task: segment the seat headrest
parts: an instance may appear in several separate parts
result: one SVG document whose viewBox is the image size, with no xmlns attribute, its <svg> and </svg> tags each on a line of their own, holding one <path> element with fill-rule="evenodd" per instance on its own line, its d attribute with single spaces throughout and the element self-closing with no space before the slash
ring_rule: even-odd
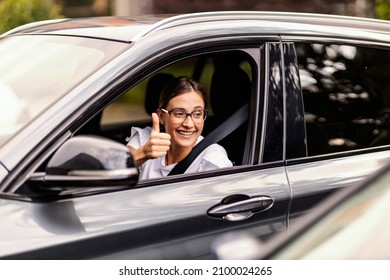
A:
<svg viewBox="0 0 390 280">
<path fill-rule="evenodd" d="M 250 100 L 251 90 L 252 86 L 251 81 L 246 72 L 242 69 L 238 67 L 232 67 L 227 69 L 219 69 L 214 72 L 211 83 L 210 94 L 210 104 L 216 118 L 221 120 L 225 119 L 231 115 Z"/>
<path fill-rule="evenodd" d="M 160 95 L 165 86 L 172 80 L 175 78 L 172 74 L 164 73 L 159 73 L 153 76 L 152 76 L 148 82 L 146 89 L 145 102 L 144 104 L 146 112 L 150 115 L 158 109 Z"/>
</svg>

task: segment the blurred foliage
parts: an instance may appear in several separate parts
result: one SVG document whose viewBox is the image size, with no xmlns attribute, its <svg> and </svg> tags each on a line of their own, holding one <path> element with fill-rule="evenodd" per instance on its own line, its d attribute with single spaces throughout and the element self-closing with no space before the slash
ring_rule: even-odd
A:
<svg viewBox="0 0 390 280">
<path fill-rule="evenodd" d="M 381 19 L 390 20 L 390 0 L 376 0 L 376 14 L 377 18 Z"/>
<path fill-rule="evenodd" d="M 53 2 L 53 0 L 0 0 L 0 34 L 5 32 L 11 29 L 27 23 L 42 20 L 61 18 L 63 17 L 61 14 L 61 6 Z"/>
</svg>

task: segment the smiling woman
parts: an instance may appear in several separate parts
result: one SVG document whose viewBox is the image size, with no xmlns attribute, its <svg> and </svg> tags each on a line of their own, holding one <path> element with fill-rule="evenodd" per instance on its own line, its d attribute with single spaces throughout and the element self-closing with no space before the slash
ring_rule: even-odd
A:
<svg viewBox="0 0 390 280">
<path fill-rule="evenodd" d="M 154 113 L 152 113 L 152 127 L 147 127 L 143 129 L 137 128 L 133 128 L 128 146 L 132 152 L 140 169 L 140 179 L 149 179 L 167 176 L 177 163 L 183 160 L 191 151 L 196 144 L 204 138 L 201 135 L 207 115 L 206 104 L 206 95 L 201 85 L 194 80 L 186 77 L 179 77 L 174 79 L 165 87 L 161 93 L 159 101 L 159 109 Z M 233 166 L 223 147 L 217 144 L 213 144 L 204 150 L 198 158 L 191 164 L 186 173 L 211 170 L 222 167 Z M 160 124 L 164 127 L 164 132 L 160 132 Z"/>
</svg>

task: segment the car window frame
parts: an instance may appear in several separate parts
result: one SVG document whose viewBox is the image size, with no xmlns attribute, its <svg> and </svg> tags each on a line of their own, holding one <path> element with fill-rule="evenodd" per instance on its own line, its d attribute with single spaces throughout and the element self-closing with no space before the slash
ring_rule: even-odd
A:
<svg viewBox="0 0 390 280">
<path fill-rule="evenodd" d="M 295 45 L 296 43 L 303 44 L 311 44 L 336 45 L 345 45 L 352 46 L 356 47 L 376 49 L 377 48 L 386 50 L 390 52 L 390 44 L 387 42 L 383 42 L 348 38 L 350 39 L 342 38 L 331 38 L 318 36 L 312 37 L 307 37 L 303 36 L 299 38 L 292 36 L 282 36 L 282 42 L 290 42 Z M 305 161 L 319 161 L 317 160 L 345 157 L 369 153 L 380 152 L 389 149 L 390 143 L 389 145 L 370 147 L 361 148 L 348 151 L 343 151 L 332 153 L 327 153 L 316 155 L 297 156 L 293 156 L 288 158 L 291 162 L 299 161 L 305 159 Z M 302 90 L 301 88 L 302 102 L 304 102 L 303 97 Z M 307 134 L 306 123 L 305 124 L 305 134 Z M 307 146 L 307 138 L 306 141 L 306 149 L 308 149 Z M 298 56 L 295 56 L 296 61 Z"/>
<path fill-rule="evenodd" d="M 255 113 L 249 114 L 249 121 L 247 134 L 247 142 L 245 148 L 247 160 L 253 162 L 244 165 L 222 168 L 210 171 L 205 171 L 195 174 L 182 174 L 156 179 L 152 179 L 140 182 L 137 184 L 143 187 L 148 186 L 153 186 L 157 184 L 177 182 L 178 181 L 189 181 L 209 177 L 212 175 L 219 176 L 232 173 L 241 172 L 240 170 L 256 165 L 254 162 L 256 161 L 258 150 L 257 146 L 259 142 L 252 139 L 256 139 L 255 135 L 259 129 L 257 127 L 263 125 L 259 121 L 259 111 L 264 110 L 258 104 L 257 100 L 262 99 L 259 97 L 260 93 L 259 82 L 261 69 L 260 62 L 261 43 L 242 44 L 236 43 L 229 46 L 223 45 L 221 43 L 217 43 L 212 47 L 208 47 L 208 50 L 201 49 L 186 53 L 187 54 L 181 56 L 176 54 L 168 59 L 164 59 L 163 63 L 159 63 L 144 72 L 143 79 L 133 84 L 126 89 L 129 90 L 164 68 L 181 61 L 187 59 L 201 55 L 232 51 L 242 51 L 252 58 L 253 62 L 252 69 L 252 99 L 250 111 Z"/>
</svg>

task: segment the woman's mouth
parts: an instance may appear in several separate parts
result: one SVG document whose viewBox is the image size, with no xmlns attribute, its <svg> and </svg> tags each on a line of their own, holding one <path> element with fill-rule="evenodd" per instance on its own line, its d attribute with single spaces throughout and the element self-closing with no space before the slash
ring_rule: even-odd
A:
<svg viewBox="0 0 390 280">
<path fill-rule="evenodd" d="M 194 135 L 196 131 L 186 131 L 178 130 L 177 132 L 181 135 L 186 136 L 184 137 L 189 137 L 193 135 L 193 133 Z"/>
</svg>

